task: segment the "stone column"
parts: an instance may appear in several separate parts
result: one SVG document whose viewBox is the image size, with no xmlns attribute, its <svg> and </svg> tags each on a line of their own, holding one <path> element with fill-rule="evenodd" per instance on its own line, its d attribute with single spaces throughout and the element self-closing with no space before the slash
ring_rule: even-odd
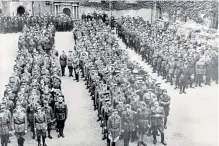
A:
<svg viewBox="0 0 219 146">
<path fill-rule="evenodd" d="M 74 5 L 74 19 L 76 19 L 76 7 Z"/>
<path fill-rule="evenodd" d="M 73 5 L 72 6 L 72 17 L 74 20 L 75 12 L 74 14 L 74 9 L 75 9 Z"/>
<path fill-rule="evenodd" d="M 77 19 L 77 6 L 75 6 L 75 19 Z"/>
<path fill-rule="evenodd" d="M 80 7 L 76 6 L 76 10 L 77 16 L 76 14 L 76 19 L 79 19 L 79 9 L 78 8 Z"/>
</svg>

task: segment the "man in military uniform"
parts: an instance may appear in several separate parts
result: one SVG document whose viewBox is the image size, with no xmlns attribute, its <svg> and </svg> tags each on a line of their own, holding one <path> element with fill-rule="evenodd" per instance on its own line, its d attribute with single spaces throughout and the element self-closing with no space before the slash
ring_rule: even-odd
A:
<svg viewBox="0 0 219 146">
<path fill-rule="evenodd" d="M 203 59 L 202 60 L 200 59 L 196 64 L 196 82 L 195 86 L 197 87 L 198 86 L 202 87 L 201 82 L 202 84 L 203 79 L 203 75 L 207 74 L 206 73 L 205 63 Z"/>
<path fill-rule="evenodd" d="M 38 146 L 41 146 L 41 138 L 42 136 L 42 140 L 43 146 L 47 146 L 45 142 L 46 136 L 47 124 L 47 120 L 45 112 L 42 112 L 42 109 L 40 105 L 38 105 L 37 110 L 37 111 L 34 116 L 34 130 L 36 131 L 37 137 Z"/>
<path fill-rule="evenodd" d="M 12 124 L 13 122 L 12 129 L 14 130 L 15 134 L 18 139 L 18 146 L 24 146 L 24 141 L 26 140 L 22 137 L 27 133 L 27 120 L 26 113 L 25 113 L 26 111 L 23 107 L 22 109 L 21 103 L 17 103 L 16 106 L 17 106 L 14 111 L 12 118 Z"/>
<path fill-rule="evenodd" d="M 101 139 L 105 140 L 107 137 L 107 141 L 109 144 L 108 134 L 107 127 L 108 119 L 111 114 L 112 110 L 112 105 L 110 100 L 109 99 L 105 99 L 105 106 L 104 104 L 101 108 L 101 125 L 103 129 L 102 132 L 103 130 L 103 138 Z"/>
<path fill-rule="evenodd" d="M 156 146 L 157 142 L 157 137 L 156 139 L 157 134 L 157 130 L 159 130 L 161 134 L 161 143 L 164 145 L 166 145 L 166 142 L 164 140 L 164 133 L 163 120 L 165 116 L 164 110 L 163 107 L 160 107 L 158 102 L 156 101 L 154 104 L 154 106 L 151 111 L 151 125 L 153 130 L 152 134 L 153 132 L 153 140 L 154 138 L 153 142 Z"/>
<path fill-rule="evenodd" d="M 73 73 L 72 75 L 73 71 L 73 57 L 72 50 L 70 50 L 69 53 L 67 61 L 69 72 L 69 77 L 73 77 Z"/>
<path fill-rule="evenodd" d="M 85 14 L 84 11 L 81 17 L 82 21 L 86 21 L 87 19 Z"/>
<path fill-rule="evenodd" d="M 126 110 L 123 112 L 122 117 L 121 123 L 122 127 L 122 132 L 124 132 L 124 146 L 129 146 L 130 138 L 131 136 L 133 142 L 134 140 L 133 132 L 135 131 L 136 125 L 136 114 L 135 112 L 131 110 L 131 105 L 127 104 L 126 106 Z"/>
<path fill-rule="evenodd" d="M 52 108 L 50 107 L 47 100 L 44 100 L 44 104 L 43 111 L 45 112 L 47 120 L 47 126 L 48 134 L 48 138 L 52 139 L 51 132 L 52 128 L 51 130 L 52 126 L 53 118 L 54 116 Z"/>
<path fill-rule="evenodd" d="M 8 113 L 6 109 L 6 108 L 5 104 L 0 104 L 0 132 L 1 142 L 1 146 L 7 146 L 8 144 L 9 136 L 9 132 L 11 129 L 11 117 Z"/>
<path fill-rule="evenodd" d="M 31 100 L 27 107 L 27 111 L 28 121 L 31 128 L 31 130 L 33 133 L 33 134 L 32 138 L 35 139 L 34 122 L 34 114 L 35 114 L 37 110 L 35 109 L 37 108 L 36 105 L 37 105 L 34 100 L 34 97 L 32 96 L 30 96 Z"/>
<path fill-rule="evenodd" d="M 109 135 L 108 134 L 111 143 L 113 144 L 110 146 L 116 146 L 116 142 L 118 141 L 120 135 L 121 129 L 121 118 L 118 114 L 118 111 L 114 109 L 112 112 L 112 115 L 109 117 L 107 127 Z"/>
<path fill-rule="evenodd" d="M 60 56 L 60 63 L 62 72 L 62 76 L 65 76 L 65 70 L 67 63 L 67 57 L 64 51 L 62 51 L 62 54 Z"/>
<path fill-rule="evenodd" d="M 162 108 L 163 107 L 165 115 L 164 118 L 164 128 L 166 129 L 167 128 L 166 123 L 167 125 L 167 118 L 169 114 L 170 108 L 170 103 L 171 99 L 169 95 L 167 95 L 167 90 L 163 90 L 163 92 L 161 96 L 160 95 L 159 104 Z"/>
<path fill-rule="evenodd" d="M 75 75 L 75 81 L 76 79 L 78 83 L 79 81 L 79 59 L 75 54 L 73 61 L 73 67 Z"/>
<path fill-rule="evenodd" d="M 144 137 L 147 131 L 149 131 L 149 129 L 151 125 L 150 109 L 146 106 L 145 102 L 141 102 L 142 106 L 137 111 L 137 124 L 138 132 L 140 136 L 139 143 L 138 141 L 138 146 L 142 145 L 141 144 L 145 146 L 147 145 L 144 142 Z"/>
<path fill-rule="evenodd" d="M 55 105 L 55 109 L 54 112 L 57 124 L 57 128 L 59 133 L 58 136 L 59 138 L 60 136 L 64 138 L 64 136 L 63 131 L 65 126 L 65 122 L 67 118 L 68 112 L 67 104 L 63 102 L 63 97 L 61 96 L 59 96 L 58 101 Z"/>
</svg>

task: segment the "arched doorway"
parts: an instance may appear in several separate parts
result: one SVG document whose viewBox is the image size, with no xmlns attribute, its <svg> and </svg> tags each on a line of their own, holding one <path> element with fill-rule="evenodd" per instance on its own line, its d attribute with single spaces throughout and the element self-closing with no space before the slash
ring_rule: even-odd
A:
<svg viewBox="0 0 219 146">
<path fill-rule="evenodd" d="M 25 13 L 25 8 L 23 6 L 19 6 L 17 9 L 17 15 L 21 15 Z"/>
<path fill-rule="evenodd" d="M 2 14 L 2 9 L 0 9 L 0 14 Z"/>
<path fill-rule="evenodd" d="M 63 13 L 69 16 L 71 15 L 71 10 L 68 8 L 64 8 L 63 11 Z"/>
</svg>

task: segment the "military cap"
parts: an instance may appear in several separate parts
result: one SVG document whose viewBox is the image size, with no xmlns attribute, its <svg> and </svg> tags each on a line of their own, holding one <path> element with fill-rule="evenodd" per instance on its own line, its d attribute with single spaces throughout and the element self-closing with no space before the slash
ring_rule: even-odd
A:
<svg viewBox="0 0 219 146">
<path fill-rule="evenodd" d="M 2 110 L 6 108 L 6 104 L 4 103 L 0 103 L 0 110 Z"/>
<path fill-rule="evenodd" d="M 112 112 L 114 113 L 118 113 L 118 109 L 113 109 Z"/>
<path fill-rule="evenodd" d="M 46 100 L 43 101 L 44 104 L 48 104 L 48 101 Z"/>
<path fill-rule="evenodd" d="M 126 104 L 126 107 L 127 109 L 131 109 L 131 105 L 130 104 Z"/>
<path fill-rule="evenodd" d="M 38 104 L 36 109 L 39 110 L 42 108 L 41 105 Z"/>
</svg>

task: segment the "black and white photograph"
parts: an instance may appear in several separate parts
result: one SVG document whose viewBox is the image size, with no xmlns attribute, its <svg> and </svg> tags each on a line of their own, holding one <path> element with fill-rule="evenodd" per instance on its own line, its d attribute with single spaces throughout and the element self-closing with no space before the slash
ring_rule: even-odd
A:
<svg viewBox="0 0 219 146">
<path fill-rule="evenodd" d="M 193 1 L 187 0 L 78 0 L 0 0 L 0 142 L 0 146 L 156 146 L 219 146 L 218 55 L 219 32 L 218 27 L 218 0 Z"/>
</svg>

